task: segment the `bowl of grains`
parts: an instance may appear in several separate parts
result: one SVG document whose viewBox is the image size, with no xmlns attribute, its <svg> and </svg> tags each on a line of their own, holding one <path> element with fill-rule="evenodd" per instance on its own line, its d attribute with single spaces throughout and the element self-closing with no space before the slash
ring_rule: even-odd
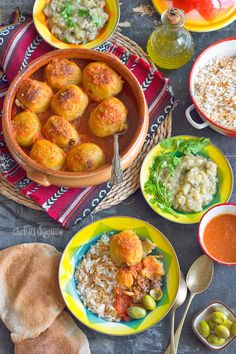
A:
<svg viewBox="0 0 236 354">
<path fill-rule="evenodd" d="M 220 133 L 227 136 L 236 137 L 236 38 L 227 38 L 213 44 L 202 52 L 196 60 L 193 66 L 190 74 L 189 85 L 190 93 L 193 103 L 186 111 L 186 117 L 193 126 L 198 129 L 202 129 L 208 126 Z M 192 117 L 191 112 L 195 108 L 204 122 L 200 123 Z"/>
<path fill-rule="evenodd" d="M 145 330 L 157 323 L 168 313 L 172 306 L 178 290 L 180 273 L 178 260 L 174 250 L 170 243 L 161 232 L 149 224 L 141 220 L 127 217 L 111 217 L 92 223 L 81 230 L 71 239 L 62 256 L 59 271 L 59 282 L 62 295 L 68 308 L 77 319 L 90 328 L 102 333 L 119 336 L 136 334 Z"/>
</svg>

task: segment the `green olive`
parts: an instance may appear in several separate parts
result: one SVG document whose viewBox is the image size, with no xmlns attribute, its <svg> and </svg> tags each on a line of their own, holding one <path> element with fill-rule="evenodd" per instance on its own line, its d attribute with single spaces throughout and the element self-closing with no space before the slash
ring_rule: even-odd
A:
<svg viewBox="0 0 236 354">
<path fill-rule="evenodd" d="M 207 339 L 210 344 L 217 346 L 219 346 L 225 343 L 225 338 L 221 338 L 214 334 L 211 334 Z"/>
<path fill-rule="evenodd" d="M 228 328 L 224 325 L 217 325 L 214 330 L 216 335 L 219 337 L 225 338 L 226 339 L 230 336 L 230 332 Z"/>
<path fill-rule="evenodd" d="M 145 295 L 142 300 L 144 306 L 146 310 L 150 310 L 151 311 L 155 309 L 156 307 L 156 303 L 152 296 L 148 295 Z"/>
<path fill-rule="evenodd" d="M 161 289 L 152 289 L 151 291 L 150 289 L 150 294 L 152 298 L 156 301 L 158 301 L 163 297 L 163 293 Z"/>
<path fill-rule="evenodd" d="M 127 309 L 128 316 L 133 319 L 138 319 L 142 318 L 146 316 L 146 310 L 144 308 L 136 306 L 132 306 Z"/>
<path fill-rule="evenodd" d="M 227 319 L 224 324 L 224 326 L 226 326 L 230 331 L 233 323 L 233 322 L 228 319 Z"/>
<path fill-rule="evenodd" d="M 235 337 L 236 335 L 236 322 L 234 322 L 231 327 L 231 332 Z"/>
<path fill-rule="evenodd" d="M 215 305 L 210 308 L 210 311 L 213 312 L 223 312 L 227 317 L 229 314 L 229 313 L 228 309 L 224 306 L 220 304 L 216 305 Z"/>
<path fill-rule="evenodd" d="M 210 319 L 208 320 L 207 321 L 207 322 L 211 330 L 215 330 L 213 329 L 218 325 Z"/>
<path fill-rule="evenodd" d="M 213 312 L 211 316 L 212 321 L 216 323 L 217 324 L 225 324 L 223 323 L 227 320 L 227 316 L 222 312 L 216 311 L 218 312 Z"/>
<path fill-rule="evenodd" d="M 203 320 L 201 321 L 200 321 L 198 329 L 200 334 L 205 338 L 207 338 L 210 334 L 211 331 L 210 328 L 209 324 L 204 320 Z"/>
</svg>

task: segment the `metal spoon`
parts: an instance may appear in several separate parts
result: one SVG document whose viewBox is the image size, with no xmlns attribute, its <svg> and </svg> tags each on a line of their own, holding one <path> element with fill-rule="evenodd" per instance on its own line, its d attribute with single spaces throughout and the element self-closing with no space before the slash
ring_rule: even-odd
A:
<svg viewBox="0 0 236 354">
<path fill-rule="evenodd" d="M 199 294 L 207 290 L 211 283 L 213 277 L 214 271 L 214 264 L 212 260 L 205 255 L 200 256 L 192 265 L 189 270 L 187 274 L 186 281 L 187 286 L 190 291 L 190 297 L 184 313 L 175 334 L 174 338 L 175 342 L 175 348 L 173 354 L 177 353 L 179 341 L 184 322 L 191 303 L 195 295 Z M 165 354 L 169 352 L 169 346 L 165 353 Z"/>
<path fill-rule="evenodd" d="M 127 130 L 127 128 L 120 132 L 121 133 L 114 134 L 114 155 L 112 161 L 112 166 L 111 177 L 110 182 L 111 186 L 117 185 L 123 181 L 123 171 L 121 167 L 121 161 L 119 153 L 119 136 L 125 134 Z"/>
<path fill-rule="evenodd" d="M 171 338 L 170 351 L 171 353 L 174 352 L 175 343 L 174 342 L 174 332 L 175 314 L 176 310 L 185 302 L 187 295 L 187 286 L 185 280 L 184 274 L 181 271 L 180 276 L 180 281 L 178 290 L 177 295 L 174 302 L 172 309 L 171 328 Z"/>
</svg>

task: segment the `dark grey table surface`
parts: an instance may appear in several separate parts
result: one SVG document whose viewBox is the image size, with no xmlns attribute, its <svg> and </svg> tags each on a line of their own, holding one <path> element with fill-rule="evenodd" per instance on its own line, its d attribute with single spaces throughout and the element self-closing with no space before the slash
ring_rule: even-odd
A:
<svg viewBox="0 0 236 354">
<path fill-rule="evenodd" d="M 75 232 L 88 223 L 108 216 L 119 215 L 133 216 L 144 220 L 154 225 L 164 233 L 173 245 L 178 256 L 181 268 L 185 275 L 191 265 L 202 253 L 197 241 L 197 225 L 178 225 L 167 221 L 155 214 L 145 202 L 139 190 L 135 194 L 119 205 L 90 216 L 74 230 L 65 231 L 55 222 L 50 219 L 46 214 L 28 209 L 0 196 L 0 249 L 25 242 L 45 242 L 53 245 L 62 251 Z M 236 169 L 236 140 L 223 136 L 208 128 L 202 131 L 198 131 L 191 127 L 185 118 L 185 110 L 191 103 L 188 88 L 188 78 L 190 69 L 197 55 L 210 44 L 222 38 L 235 36 L 236 24 L 234 23 L 221 30 L 208 33 L 193 33 L 195 44 L 195 54 L 193 59 L 185 66 L 179 70 L 162 72 L 170 78 L 176 97 L 180 101 L 174 112 L 173 129 L 172 135 L 184 134 L 201 135 L 211 138 L 212 142 L 220 148 L 230 160 L 234 173 Z M 134 354 L 153 353 L 160 354 L 164 352 L 169 341 L 170 315 L 167 315 L 160 323 L 143 333 L 133 336 L 117 338 L 104 335 L 91 331 L 78 323 L 89 339 L 92 354 Z M 185 323 L 179 347 L 179 354 L 211 353 L 194 335 L 191 328 L 191 321 L 195 313 L 208 303 L 214 300 L 221 300 L 227 304 L 236 312 L 236 269 L 232 267 L 226 267 L 215 264 L 215 272 L 213 281 L 208 291 L 196 297 L 192 304 Z M 140 5 L 146 5 L 148 10 L 153 10 L 150 0 L 121 0 L 121 20 L 120 26 L 122 33 L 128 36 L 145 49 L 147 40 L 150 33 L 160 19 L 157 13 L 142 15 L 139 11 Z M 9 17 L 12 10 L 18 7 L 24 10 L 32 11 L 33 0 L 0 0 L 0 23 Z M 0 321 L 0 354 L 8 354 L 13 353 L 13 346 L 10 339 L 10 334 L 4 325 Z M 223 352 L 230 354 L 236 354 L 236 342 Z M 184 309 L 184 306 L 177 311 L 177 324 Z M 230 200 L 236 202 L 235 189 Z"/>
</svg>

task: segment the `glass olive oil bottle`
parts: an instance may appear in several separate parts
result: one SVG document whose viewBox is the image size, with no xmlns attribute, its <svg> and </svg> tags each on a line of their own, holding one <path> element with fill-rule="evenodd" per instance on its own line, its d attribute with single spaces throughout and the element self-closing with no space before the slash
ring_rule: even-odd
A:
<svg viewBox="0 0 236 354">
<path fill-rule="evenodd" d="M 181 67 L 187 63 L 192 57 L 194 52 L 194 43 L 191 35 L 188 31 L 184 29 L 185 14 L 182 10 L 175 8 L 169 8 L 163 13 L 161 17 L 162 25 L 158 26 L 151 34 L 148 41 L 147 46 L 147 51 L 153 62 L 157 65 L 162 68 L 169 69 L 176 69 Z"/>
</svg>

